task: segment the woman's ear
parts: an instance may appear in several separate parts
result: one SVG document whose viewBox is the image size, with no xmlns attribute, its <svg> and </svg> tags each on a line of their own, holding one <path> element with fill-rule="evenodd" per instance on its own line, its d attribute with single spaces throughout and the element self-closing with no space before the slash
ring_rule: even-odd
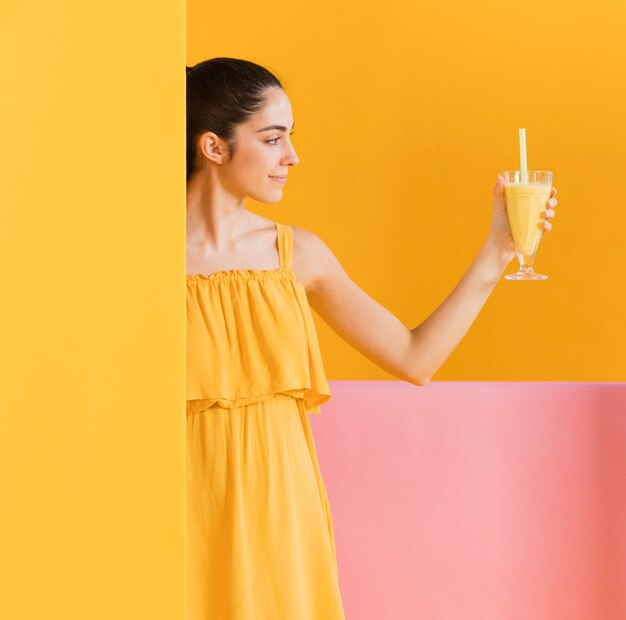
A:
<svg viewBox="0 0 626 620">
<path fill-rule="evenodd" d="M 223 156 L 228 151 L 226 143 L 222 140 L 213 132 L 206 132 L 201 139 L 201 153 L 208 159 L 219 164 L 223 163 Z"/>
</svg>

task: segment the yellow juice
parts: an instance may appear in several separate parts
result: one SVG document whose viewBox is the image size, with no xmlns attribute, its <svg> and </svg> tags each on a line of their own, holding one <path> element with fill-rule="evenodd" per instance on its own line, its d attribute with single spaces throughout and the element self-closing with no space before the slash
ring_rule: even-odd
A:
<svg viewBox="0 0 626 620">
<path fill-rule="evenodd" d="M 548 208 L 547 202 L 550 196 L 551 188 L 551 183 L 521 183 L 505 183 L 504 192 L 508 219 L 512 234 L 518 250 L 526 257 L 532 256 L 536 250 L 542 235 L 544 219 L 541 217 L 541 213 Z"/>
</svg>

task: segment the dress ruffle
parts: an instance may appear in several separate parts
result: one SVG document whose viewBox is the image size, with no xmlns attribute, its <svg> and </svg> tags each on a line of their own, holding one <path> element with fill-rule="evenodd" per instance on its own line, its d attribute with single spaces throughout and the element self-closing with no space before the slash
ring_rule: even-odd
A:
<svg viewBox="0 0 626 620">
<path fill-rule="evenodd" d="M 273 270 L 236 270 L 220 271 L 210 275 L 199 274 L 187 276 L 187 413 L 194 413 L 215 407 L 234 408 L 266 400 L 279 392 L 303 400 L 307 413 L 321 413 L 320 406 L 332 397 L 326 377 L 314 323 L 304 288 L 290 268 L 281 267 Z"/>
</svg>

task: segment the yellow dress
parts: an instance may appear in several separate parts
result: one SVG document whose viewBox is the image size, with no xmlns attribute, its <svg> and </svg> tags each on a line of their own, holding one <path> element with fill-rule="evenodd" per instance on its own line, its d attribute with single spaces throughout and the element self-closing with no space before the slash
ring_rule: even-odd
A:
<svg viewBox="0 0 626 620">
<path fill-rule="evenodd" d="M 187 275 L 186 542 L 186 620 L 345 620 L 339 587 L 333 526 L 328 499 L 320 471 L 308 414 L 321 412 L 319 407 L 331 397 L 314 325 L 304 288 L 291 269 L 293 229 L 276 221 L 280 268 L 272 270 L 227 270 L 208 275 Z"/>
</svg>

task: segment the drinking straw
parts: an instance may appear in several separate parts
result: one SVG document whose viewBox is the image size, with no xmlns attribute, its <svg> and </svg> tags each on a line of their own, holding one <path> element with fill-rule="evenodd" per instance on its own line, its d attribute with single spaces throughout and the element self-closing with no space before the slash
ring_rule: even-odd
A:
<svg viewBox="0 0 626 620">
<path fill-rule="evenodd" d="M 521 182 L 526 183 L 528 182 L 527 160 L 526 147 L 526 137 L 525 128 L 519 128 L 520 154 L 521 177 Z"/>
</svg>

